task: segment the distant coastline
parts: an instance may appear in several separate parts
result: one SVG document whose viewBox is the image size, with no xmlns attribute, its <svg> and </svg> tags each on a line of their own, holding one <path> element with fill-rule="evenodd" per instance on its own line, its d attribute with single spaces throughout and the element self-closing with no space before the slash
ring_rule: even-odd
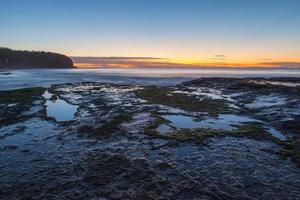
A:
<svg viewBox="0 0 300 200">
<path fill-rule="evenodd" d="M 65 55 L 60 54 L 51 52 L 37 51 L 30 51 L 14 50 L 7 48 L 0 48 L 0 70 L 21 69 L 34 69 L 65 68 L 75 68 L 72 59 Z"/>
</svg>

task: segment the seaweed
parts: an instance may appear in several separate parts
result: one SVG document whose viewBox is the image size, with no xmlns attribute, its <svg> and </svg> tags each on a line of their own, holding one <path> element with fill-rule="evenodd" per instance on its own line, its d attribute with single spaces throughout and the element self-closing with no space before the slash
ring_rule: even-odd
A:
<svg viewBox="0 0 300 200">
<path fill-rule="evenodd" d="M 219 114 L 221 112 L 225 113 L 229 111 L 229 109 L 224 100 L 216 99 L 218 100 L 206 99 L 198 99 L 193 96 L 189 96 L 185 94 L 177 93 L 172 93 L 175 89 L 168 87 L 160 87 L 150 86 L 152 87 L 147 87 L 143 89 L 135 91 L 137 97 L 147 100 L 150 103 L 157 104 L 161 104 L 173 107 L 182 109 L 188 111 L 203 112 L 207 112 L 212 115 Z"/>
<path fill-rule="evenodd" d="M 94 127 L 90 125 L 83 125 L 79 127 L 78 132 L 85 135 L 87 134 L 89 138 L 90 137 L 96 137 L 94 138 L 102 139 L 110 137 L 115 132 L 120 130 L 120 126 L 122 123 L 130 121 L 131 117 L 132 119 L 132 114 L 130 113 L 122 113 L 112 118 L 110 121 L 99 127 Z"/>
<path fill-rule="evenodd" d="M 35 87 L 33 88 L 29 88 L 12 90 L 4 91 L 0 91 L 0 104 L 6 108 L 0 110 L 0 123 L 2 126 L 12 124 L 23 120 L 27 118 L 29 118 L 21 114 L 32 107 L 34 101 L 37 100 L 42 97 L 43 92 L 44 94 L 45 88 L 39 87 Z"/>
</svg>

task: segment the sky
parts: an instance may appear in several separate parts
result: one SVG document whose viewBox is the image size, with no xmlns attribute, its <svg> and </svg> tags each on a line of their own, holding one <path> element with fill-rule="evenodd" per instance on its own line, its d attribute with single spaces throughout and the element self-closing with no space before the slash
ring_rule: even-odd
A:
<svg viewBox="0 0 300 200">
<path fill-rule="evenodd" d="M 254 66 L 300 67 L 300 0 L 294 0 L 25 0 L 0 0 L 0 46 L 16 49 L 27 50 L 40 50 L 57 52 L 70 56 L 82 66 L 98 65 L 105 66 L 120 66 L 129 67 L 141 65 L 160 66 Z M 101 57 L 92 60 L 86 57 Z"/>
</svg>

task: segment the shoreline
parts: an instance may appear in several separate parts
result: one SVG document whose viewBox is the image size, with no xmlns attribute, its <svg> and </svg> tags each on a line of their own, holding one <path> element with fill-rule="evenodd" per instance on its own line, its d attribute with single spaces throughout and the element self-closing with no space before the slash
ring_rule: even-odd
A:
<svg viewBox="0 0 300 200">
<path fill-rule="evenodd" d="M 29 69 L 27 70 L 38 69 L 78 69 L 78 68 L 74 66 L 75 67 L 24 67 L 26 68 L 22 67 L 4 67 L 6 68 L 0 67 L 0 73 L 1 71 L 16 70 L 25 70 Z"/>
<path fill-rule="evenodd" d="M 209 70 L 259 70 L 300 70 L 300 68 L 294 67 L 244 67 L 217 67 L 219 66 L 213 67 L 207 67 L 203 66 L 199 67 L 79 67 L 75 65 L 72 67 L 0 67 L 0 71 L 15 70 L 19 70 L 46 69 L 95 69 L 110 69 L 135 70 L 139 70 L 152 69 L 159 70 L 163 69 L 190 70 L 204 70 L 202 69 Z"/>
<path fill-rule="evenodd" d="M 57 84 L 47 88 L 37 87 L 18 90 L 0 92 L 0 127 L 2 147 L 0 151 L 3 158 L 0 163 L 3 170 L 0 183 L 0 188 L 4 188 L 4 196 L 8 199 L 26 198 L 28 195 L 46 198 L 55 192 L 56 198 L 64 199 L 67 190 L 75 198 L 120 197 L 127 199 L 152 199 L 154 194 L 165 199 L 176 199 L 183 189 L 187 187 L 187 194 L 197 197 L 213 186 L 215 195 L 239 196 L 235 199 L 255 199 L 262 196 L 271 199 L 279 195 L 299 196 L 300 165 L 299 152 L 300 98 L 300 79 L 292 85 L 280 84 L 260 79 L 201 78 L 171 86 L 160 86 L 156 80 L 155 86 L 141 86 L 111 83 L 99 83 L 85 82 L 69 84 Z M 246 195 L 244 187 L 236 187 L 237 181 L 242 186 L 254 185 Z M 141 192 L 150 196 L 136 198 L 136 193 Z M 271 186 L 264 184 L 256 184 L 270 179 Z M 207 180 L 211 180 L 211 184 L 207 185 Z M 229 182 L 224 186 L 224 179 Z M 256 178 L 248 178 L 254 174 Z"/>
<path fill-rule="evenodd" d="M 199 78 L 206 78 L 211 77 L 222 78 L 263 78 L 268 79 L 273 78 L 291 80 L 300 79 L 300 70 L 291 70 L 287 71 L 279 70 L 240 70 L 236 69 L 224 70 L 187 70 L 169 70 L 159 69 L 161 70 L 153 69 L 82 69 L 76 68 L 52 69 L 16 69 L 4 70 L 0 69 L 0 90 L 7 90 L 28 87 L 48 87 L 52 85 L 64 83 L 93 82 L 102 82 L 118 84 L 143 85 L 176 85 L 186 81 L 190 81 Z"/>
</svg>

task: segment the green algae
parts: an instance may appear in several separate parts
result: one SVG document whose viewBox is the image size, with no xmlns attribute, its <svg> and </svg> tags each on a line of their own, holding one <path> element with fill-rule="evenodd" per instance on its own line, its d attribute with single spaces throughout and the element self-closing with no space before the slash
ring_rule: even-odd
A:
<svg viewBox="0 0 300 200">
<path fill-rule="evenodd" d="M 117 131 L 120 131 L 120 125 L 123 123 L 130 121 L 132 118 L 132 114 L 130 113 L 123 113 L 121 114 L 116 116 L 111 119 L 110 121 L 99 127 L 94 127 L 90 125 L 81 125 L 83 126 L 79 127 L 78 132 L 81 134 L 86 135 L 89 137 L 94 137 L 100 139 L 107 138 Z"/>
<path fill-rule="evenodd" d="M 291 139 L 287 141 L 282 143 L 283 147 L 280 152 L 280 154 L 282 158 L 289 159 L 293 162 L 300 168 L 300 142 L 296 139 Z"/>
<path fill-rule="evenodd" d="M 0 108 L 4 106 L 4 109 L 0 109 L 0 122 L 1 126 L 12 124 L 21 121 L 26 119 L 30 116 L 25 116 L 21 113 L 28 110 L 33 106 L 34 101 L 39 100 L 37 99 L 42 98 L 42 94 L 45 92 L 45 88 L 40 87 L 36 87 L 34 88 L 29 88 L 12 90 L 4 91 L 0 91 Z"/>
<path fill-rule="evenodd" d="M 285 159 L 289 158 L 293 162 L 300 168 L 300 143 L 295 139 L 291 139 L 284 141 L 282 141 L 268 133 L 262 125 L 258 123 L 254 123 L 242 125 L 238 127 L 232 131 L 227 131 L 215 129 L 207 128 L 185 129 L 179 129 L 169 133 L 163 134 L 155 129 L 160 125 L 170 123 L 158 115 L 152 124 L 149 125 L 144 131 L 144 133 L 151 137 L 163 139 L 168 140 L 174 140 L 180 142 L 190 142 L 198 144 L 203 145 L 206 140 L 211 138 L 218 137 L 225 137 L 229 136 L 239 138 L 246 138 L 258 140 L 264 140 L 271 141 L 283 147 L 279 153 L 280 157 Z"/>
<path fill-rule="evenodd" d="M 153 86 L 151 87 L 147 87 L 143 89 L 135 91 L 136 96 L 140 98 L 144 99 L 150 103 L 156 104 L 160 104 L 169 106 L 182 109 L 188 111 L 202 112 L 206 112 L 212 115 L 215 115 L 219 113 L 224 113 L 230 111 L 224 100 L 218 99 L 214 100 L 210 99 L 198 99 L 193 96 L 189 96 L 185 94 L 177 93 L 172 93 L 175 91 L 174 88 L 164 87 L 157 87 Z"/>
<path fill-rule="evenodd" d="M 29 88 L 12 90 L 4 91 L 0 91 L 0 104 L 5 103 L 26 103 L 31 102 L 33 101 L 35 97 L 39 97 L 40 96 L 44 93 L 45 89 L 45 88 L 40 87 L 36 87 L 34 88 Z"/>
</svg>

